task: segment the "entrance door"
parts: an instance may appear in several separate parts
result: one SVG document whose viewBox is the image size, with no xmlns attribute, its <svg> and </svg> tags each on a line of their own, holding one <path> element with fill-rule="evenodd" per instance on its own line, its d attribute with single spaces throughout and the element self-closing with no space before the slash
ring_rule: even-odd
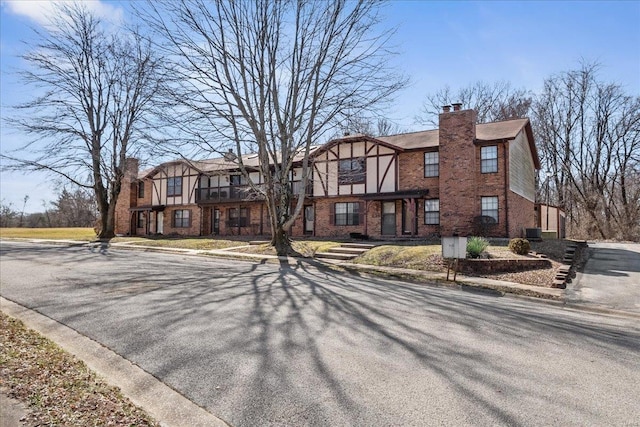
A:
<svg viewBox="0 0 640 427">
<path fill-rule="evenodd" d="M 314 208 L 312 205 L 308 205 L 304 207 L 304 233 L 309 234 L 313 234 L 314 228 Z"/>
<path fill-rule="evenodd" d="M 218 235 L 220 231 L 220 210 L 216 208 L 212 210 L 212 225 L 211 229 L 213 234 Z"/>
<path fill-rule="evenodd" d="M 163 221 L 164 217 L 163 212 L 158 212 L 157 215 L 157 230 L 156 230 L 158 234 L 163 234 Z"/>
<path fill-rule="evenodd" d="M 417 202 L 413 199 L 404 199 L 402 205 L 402 226 L 403 234 L 412 235 L 417 232 L 418 223 L 417 208 Z"/>
<path fill-rule="evenodd" d="M 396 204 L 394 200 L 390 202 L 382 202 L 382 226 L 381 235 L 396 235 Z"/>
</svg>

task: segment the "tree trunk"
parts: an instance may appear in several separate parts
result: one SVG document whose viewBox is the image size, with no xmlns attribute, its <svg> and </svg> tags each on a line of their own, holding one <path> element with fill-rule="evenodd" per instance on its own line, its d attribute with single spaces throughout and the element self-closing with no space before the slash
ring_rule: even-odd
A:
<svg viewBox="0 0 640 427">
<path fill-rule="evenodd" d="M 291 248 L 291 242 L 285 230 L 282 225 L 278 224 L 276 229 L 274 229 L 273 235 L 271 243 L 274 247 L 278 256 L 288 256 Z"/>
</svg>

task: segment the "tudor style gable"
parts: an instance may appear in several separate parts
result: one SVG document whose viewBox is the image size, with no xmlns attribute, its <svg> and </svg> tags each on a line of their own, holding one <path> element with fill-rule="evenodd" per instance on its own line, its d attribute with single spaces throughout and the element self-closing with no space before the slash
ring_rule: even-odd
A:
<svg viewBox="0 0 640 427">
<path fill-rule="evenodd" d="M 199 171 L 185 162 L 179 161 L 162 164 L 154 169 L 146 176 L 152 179 L 151 194 L 151 198 L 152 206 L 165 206 L 195 204 L 196 200 L 196 190 L 200 173 Z"/>
<path fill-rule="evenodd" d="M 398 188 L 398 154 L 402 149 L 374 138 L 363 135 L 354 135 L 330 141 L 315 152 L 313 158 L 313 197 L 332 196 L 342 196 L 387 193 L 395 192 Z"/>
</svg>

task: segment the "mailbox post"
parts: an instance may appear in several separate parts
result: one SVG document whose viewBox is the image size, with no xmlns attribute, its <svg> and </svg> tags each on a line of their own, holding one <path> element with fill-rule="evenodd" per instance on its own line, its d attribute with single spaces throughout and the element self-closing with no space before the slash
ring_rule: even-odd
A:
<svg viewBox="0 0 640 427">
<path fill-rule="evenodd" d="M 449 273 L 452 265 L 454 265 L 454 277 L 453 279 L 455 282 L 457 274 L 458 260 L 466 258 L 467 237 L 453 236 L 455 237 L 442 237 L 442 258 L 448 260 L 447 280 L 449 280 Z"/>
</svg>

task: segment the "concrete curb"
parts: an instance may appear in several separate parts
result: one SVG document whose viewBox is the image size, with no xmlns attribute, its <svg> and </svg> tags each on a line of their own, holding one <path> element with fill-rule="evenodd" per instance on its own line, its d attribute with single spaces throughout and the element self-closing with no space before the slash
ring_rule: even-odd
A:
<svg viewBox="0 0 640 427">
<path fill-rule="evenodd" d="M 121 392 L 135 404 L 143 409 L 163 426 L 172 427 L 229 427 L 227 423 L 197 405 L 153 376 L 109 349 L 70 328 L 35 311 L 0 297 L 0 306 L 3 312 L 22 321 L 27 327 L 35 330 L 50 339 L 85 363 L 88 367 L 100 375 L 110 384 L 120 388 Z"/>
</svg>

